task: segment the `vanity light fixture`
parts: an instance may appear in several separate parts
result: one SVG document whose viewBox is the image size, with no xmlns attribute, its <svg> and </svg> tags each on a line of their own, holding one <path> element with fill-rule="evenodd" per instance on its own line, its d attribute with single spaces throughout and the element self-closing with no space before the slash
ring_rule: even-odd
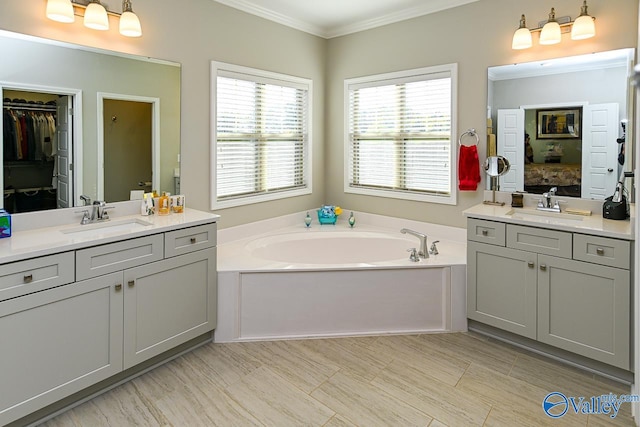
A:
<svg viewBox="0 0 640 427">
<path fill-rule="evenodd" d="M 108 10 L 101 4 L 99 0 L 47 0 L 46 16 L 55 21 L 66 23 L 71 23 L 75 21 L 75 16 L 79 16 L 83 17 L 84 25 L 89 28 L 99 30 L 109 30 L 109 25 L 108 14 L 119 18 L 119 33 L 128 37 L 140 37 L 142 33 L 140 21 L 136 14 L 133 12 L 131 0 L 123 0 L 122 5 L 122 14 Z"/>
<path fill-rule="evenodd" d="M 513 35 L 512 44 L 512 49 L 525 49 L 532 46 L 531 33 L 536 32 L 540 32 L 539 43 L 542 45 L 547 45 L 556 44 L 561 42 L 561 33 L 568 32 L 571 28 L 571 36 L 572 40 L 583 40 L 595 36 L 595 18 L 589 15 L 587 9 L 587 1 L 584 0 L 579 17 L 573 22 L 570 16 L 556 17 L 554 8 L 552 8 L 547 21 L 540 22 L 538 27 L 530 30 L 526 27 L 525 14 L 521 16 L 519 27 Z"/>
</svg>

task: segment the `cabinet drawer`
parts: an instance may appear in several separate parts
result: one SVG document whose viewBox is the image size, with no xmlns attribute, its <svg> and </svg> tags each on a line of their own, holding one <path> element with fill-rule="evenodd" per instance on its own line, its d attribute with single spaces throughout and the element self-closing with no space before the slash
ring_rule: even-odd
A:
<svg viewBox="0 0 640 427">
<path fill-rule="evenodd" d="M 469 218 L 467 222 L 467 236 L 468 240 L 501 246 L 505 246 L 505 224 L 503 223 Z"/>
<path fill-rule="evenodd" d="M 165 257 L 167 258 L 215 246 L 216 244 L 216 223 L 176 230 L 164 234 L 165 243 Z"/>
<path fill-rule="evenodd" d="M 163 258 L 163 238 L 162 234 L 158 234 L 151 236 L 133 239 L 120 242 L 93 247 L 76 251 L 76 280 L 82 280 L 94 277 L 160 260 Z"/>
<path fill-rule="evenodd" d="M 626 269 L 630 269 L 630 242 L 626 241 L 594 236 L 578 234 L 574 234 L 573 247 L 574 255 L 574 259 L 585 261 L 608 266 Z"/>
<path fill-rule="evenodd" d="M 543 254 L 556 256 L 566 258 L 572 258 L 572 233 L 545 229 L 507 224 L 507 247 Z"/>
<path fill-rule="evenodd" d="M 73 282 L 75 277 L 73 252 L 67 252 L 58 254 L 22 261 L 7 264 L 0 266 L 0 300 L 4 300 L 58 286 Z"/>
</svg>

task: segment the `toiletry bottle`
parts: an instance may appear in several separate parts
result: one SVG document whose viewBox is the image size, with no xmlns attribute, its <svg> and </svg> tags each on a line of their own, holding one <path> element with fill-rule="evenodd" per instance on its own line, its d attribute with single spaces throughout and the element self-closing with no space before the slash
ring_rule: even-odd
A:
<svg viewBox="0 0 640 427">
<path fill-rule="evenodd" d="M 348 222 L 351 228 L 352 227 L 353 227 L 355 223 L 355 218 L 353 212 L 351 212 L 349 217 Z"/>
<path fill-rule="evenodd" d="M 310 216 L 308 211 L 306 214 L 306 216 L 304 221 L 306 226 L 306 227 L 310 227 L 311 221 L 312 223 L 312 218 Z"/>
<path fill-rule="evenodd" d="M 167 215 L 170 213 L 169 202 L 169 198 L 166 193 L 167 192 L 163 192 L 159 199 L 158 214 L 161 215 Z"/>
</svg>

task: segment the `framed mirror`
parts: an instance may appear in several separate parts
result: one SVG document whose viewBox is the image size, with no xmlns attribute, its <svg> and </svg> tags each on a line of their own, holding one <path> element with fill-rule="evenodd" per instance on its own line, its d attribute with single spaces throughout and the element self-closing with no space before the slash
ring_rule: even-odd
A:
<svg viewBox="0 0 640 427">
<path fill-rule="evenodd" d="M 508 159 L 511 165 L 510 171 L 501 178 L 501 191 L 523 191 L 541 194 L 552 187 L 557 187 L 559 196 L 603 199 L 613 194 L 616 184 L 625 170 L 633 170 L 632 120 L 633 116 L 630 80 L 633 69 L 634 48 L 612 51 L 533 62 L 492 67 L 488 68 L 488 118 L 492 119 L 493 132 L 496 136 L 497 153 Z"/>
<path fill-rule="evenodd" d="M 82 205 L 81 195 L 109 202 L 128 200 L 140 191 L 166 191 L 173 194 L 179 193 L 180 107 L 181 64 L 162 60 L 119 53 L 0 31 L 0 55 L 5 59 L 0 70 L 0 88 L 3 100 L 3 120 L 0 127 L 3 140 L 2 161 L 3 207 L 13 213 Z"/>
</svg>

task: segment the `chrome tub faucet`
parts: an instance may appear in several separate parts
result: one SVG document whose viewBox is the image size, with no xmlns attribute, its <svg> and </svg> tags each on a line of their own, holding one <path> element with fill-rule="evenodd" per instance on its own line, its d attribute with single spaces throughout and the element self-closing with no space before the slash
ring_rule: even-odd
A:
<svg viewBox="0 0 640 427">
<path fill-rule="evenodd" d="M 404 228 L 399 231 L 403 234 L 409 234 L 414 236 L 418 238 L 420 242 L 420 248 L 418 252 L 418 257 L 424 259 L 429 258 L 429 253 L 427 250 L 427 234 Z"/>
</svg>

